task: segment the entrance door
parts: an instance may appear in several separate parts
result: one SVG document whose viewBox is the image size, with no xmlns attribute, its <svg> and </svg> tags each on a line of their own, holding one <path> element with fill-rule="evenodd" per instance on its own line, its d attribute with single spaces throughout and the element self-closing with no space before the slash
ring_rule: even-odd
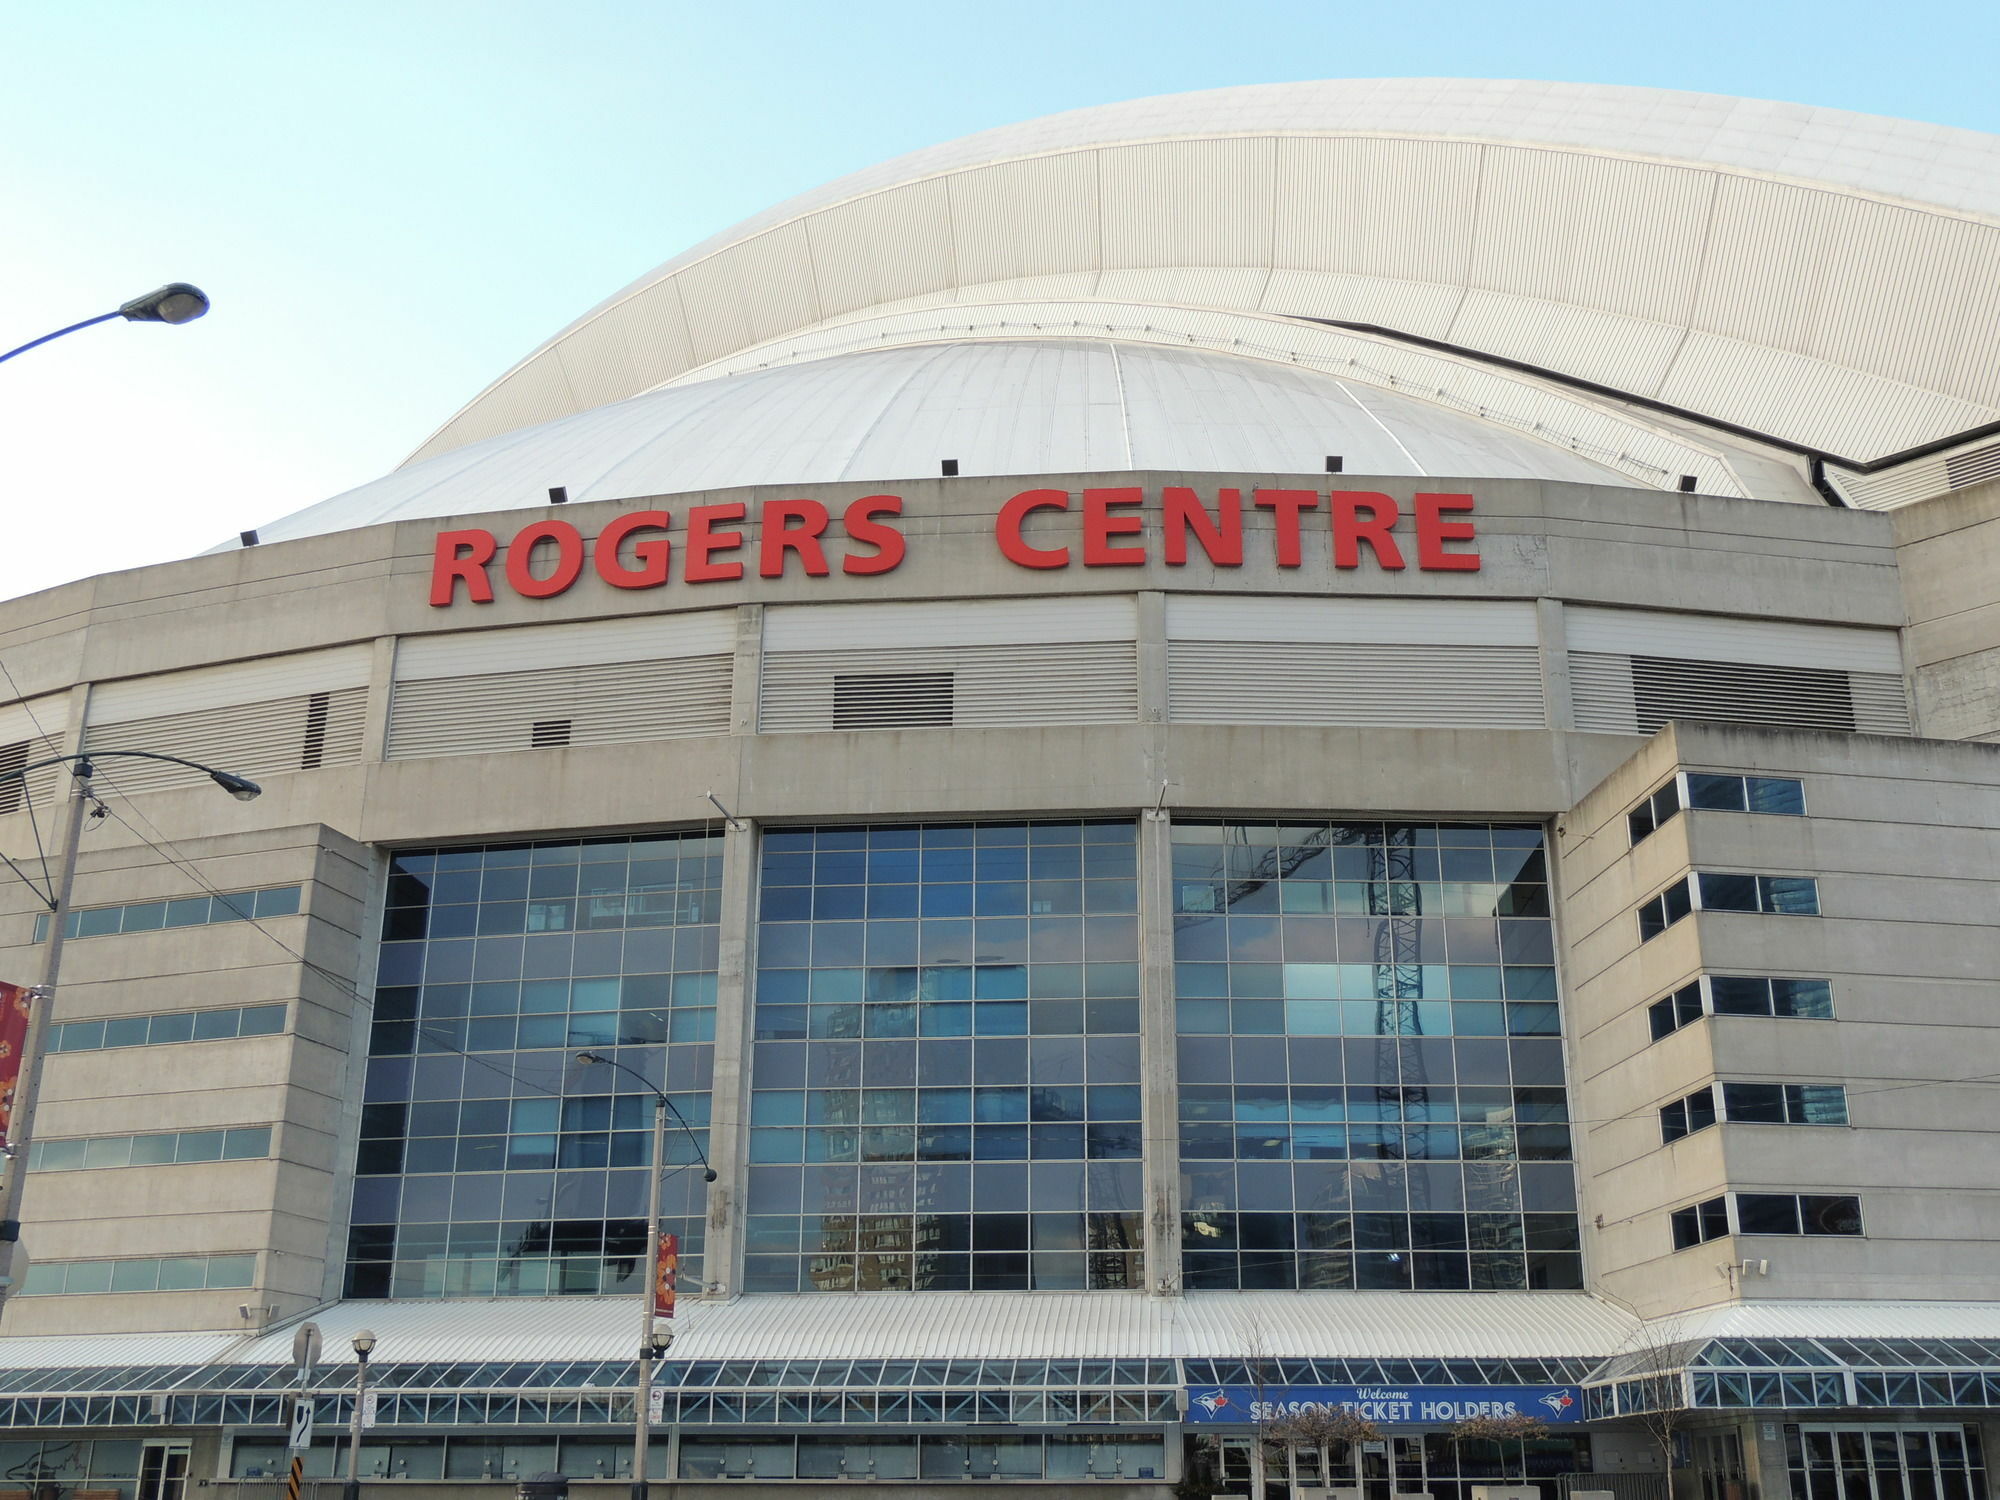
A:
<svg viewBox="0 0 2000 1500">
<path fill-rule="evenodd" d="M 143 1446 L 135 1500 L 185 1500 L 190 1458 L 190 1443 L 166 1441 L 162 1442 L 146 1442 Z"/>
</svg>

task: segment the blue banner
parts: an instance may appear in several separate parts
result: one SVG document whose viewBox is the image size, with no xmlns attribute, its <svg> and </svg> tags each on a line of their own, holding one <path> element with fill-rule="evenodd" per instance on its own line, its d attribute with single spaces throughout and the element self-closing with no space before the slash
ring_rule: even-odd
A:
<svg viewBox="0 0 2000 1500">
<path fill-rule="evenodd" d="M 1247 1386 L 1190 1386 L 1186 1419 L 1192 1423 L 1251 1423 L 1275 1420 L 1305 1410 L 1345 1407 L 1380 1425 L 1451 1426 L 1473 1417 L 1530 1416 L 1552 1425 L 1582 1422 L 1581 1395 L 1575 1387 L 1455 1386 Z"/>
</svg>

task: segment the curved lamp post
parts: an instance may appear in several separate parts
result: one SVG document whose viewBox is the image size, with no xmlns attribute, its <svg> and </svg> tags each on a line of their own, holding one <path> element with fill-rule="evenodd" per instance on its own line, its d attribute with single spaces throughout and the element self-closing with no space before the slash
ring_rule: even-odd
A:
<svg viewBox="0 0 2000 1500">
<path fill-rule="evenodd" d="M 121 317 L 131 322 L 157 322 L 176 325 L 196 320 L 210 310 L 210 300 L 200 289 L 188 283 L 175 281 L 129 301 L 113 311 L 74 323 L 0 354 L 1 362 L 78 330 Z"/>
<path fill-rule="evenodd" d="M 133 750 L 104 750 L 50 757 L 0 775 L 0 784 L 24 780 L 32 772 L 54 765 L 69 764 L 73 778 L 63 841 L 53 873 L 48 903 L 51 914 L 41 983 L 36 987 L 16 1083 L 15 1102 L 7 1148 L 11 1157 L 0 1202 L 0 1309 L 19 1291 L 17 1266 L 21 1204 L 48 1027 L 61 964 L 77 856 L 86 808 L 95 797 L 91 785 L 97 759 L 134 758 L 178 764 L 205 773 L 217 786 L 239 800 L 248 801 L 260 796 L 261 788 L 242 776 L 176 756 Z"/>
<path fill-rule="evenodd" d="M 670 1111 L 687 1136 L 704 1170 L 704 1182 L 713 1183 L 718 1176 L 708 1162 L 698 1137 L 667 1095 L 643 1075 L 623 1062 L 586 1050 L 575 1055 L 577 1063 L 608 1065 L 632 1077 L 656 1096 L 650 1160 L 646 1284 L 642 1294 L 642 1318 L 635 1417 L 635 1439 L 630 1490 L 631 1500 L 648 1500 L 648 1456 L 653 1363 L 667 1351 L 672 1341 L 672 1329 L 657 1326 L 654 1283 L 661 1235 L 661 1181 L 664 1162 L 667 1118 Z"/>
</svg>

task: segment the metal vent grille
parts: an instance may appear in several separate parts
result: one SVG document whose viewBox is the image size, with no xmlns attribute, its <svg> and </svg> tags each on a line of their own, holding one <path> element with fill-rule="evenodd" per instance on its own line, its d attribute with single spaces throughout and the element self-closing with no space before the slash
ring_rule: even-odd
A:
<svg viewBox="0 0 2000 1500">
<path fill-rule="evenodd" d="M 1945 461 L 1948 486 L 1953 489 L 1965 488 L 2000 476 L 2000 444 L 1993 444 L 1982 448 L 1951 455 Z"/>
<path fill-rule="evenodd" d="M 829 651 L 766 651 L 760 685 L 759 728 L 766 733 L 809 732 L 857 728 L 903 728 L 948 723 L 961 727 L 1129 723 L 1137 718 L 1136 650 L 1128 640 Z"/>
<path fill-rule="evenodd" d="M 616 743 L 719 734 L 728 732 L 732 660 L 727 654 L 648 661 L 630 661 L 398 682 L 393 691 L 387 756 L 394 759 Z"/>
<path fill-rule="evenodd" d="M 351 687 L 247 703 L 226 704 L 186 712 L 87 725 L 82 748 L 91 751 L 131 748 L 184 757 L 250 777 L 357 763 L 361 758 L 367 689 Z M 204 773 L 162 763 L 111 759 L 97 768 L 111 786 L 131 793 L 207 783 Z"/>
<path fill-rule="evenodd" d="M 1910 720 L 1901 677 L 1897 674 L 1843 671 L 1827 668 L 1586 652 L 1570 653 L 1572 691 L 1579 730 L 1649 735 L 1671 719 L 1727 721 L 1831 731 L 1910 734 Z"/>
<path fill-rule="evenodd" d="M 63 753 L 66 748 L 65 736 L 68 720 L 67 695 L 54 695 L 0 707 L 0 771 L 11 770 Z M 23 810 L 26 800 L 43 807 L 66 795 L 68 776 L 63 766 L 51 766 L 32 773 L 24 779 L 0 783 L 0 815 Z"/>
<path fill-rule="evenodd" d="M 1537 649 L 1523 645 L 1401 645 L 1372 642 L 1223 641 L 1173 640 L 1169 647 L 1169 716 L 1175 722 L 1257 724 L 1537 728 L 1546 725 L 1546 711 Z"/>
<path fill-rule="evenodd" d="M 835 730 L 952 724 L 953 714 L 953 674 L 949 672 L 836 674 L 833 680 Z"/>
</svg>

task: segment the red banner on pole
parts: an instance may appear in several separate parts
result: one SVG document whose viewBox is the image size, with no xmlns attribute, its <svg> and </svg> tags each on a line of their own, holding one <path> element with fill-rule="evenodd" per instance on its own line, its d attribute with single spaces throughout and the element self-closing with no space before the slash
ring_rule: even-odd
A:
<svg viewBox="0 0 2000 1500">
<path fill-rule="evenodd" d="M 0 982 L 0 1147 L 11 1141 L 17 1093 L 21 1083 L 21 1073 L 33 996 L 29 988 Z"/>
<path fill-rule="evenodd" d="M 679 1251 L 678 1234 L 664 1233 L 659 1236 L 656 1253 L 653 1296 L 655 1316 L 670 1319 L 674 1316 L 677 1286 Z"/>
</svg>

